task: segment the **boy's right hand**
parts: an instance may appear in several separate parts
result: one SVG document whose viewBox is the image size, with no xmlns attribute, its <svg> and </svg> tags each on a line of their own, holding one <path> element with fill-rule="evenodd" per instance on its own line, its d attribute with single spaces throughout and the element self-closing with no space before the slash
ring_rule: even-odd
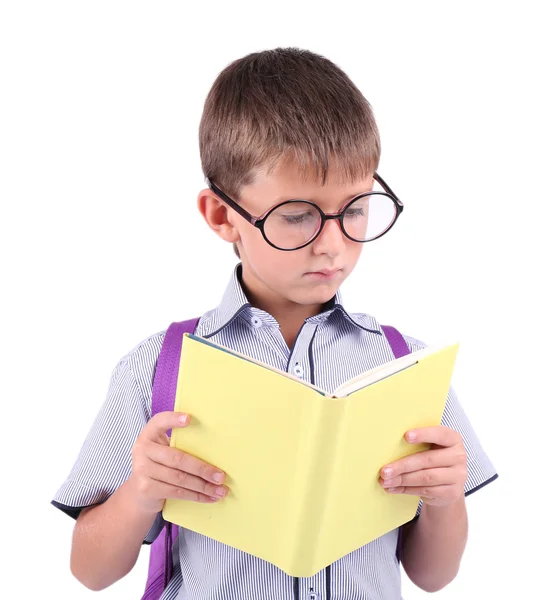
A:
<svg viewBox="0 0 552 600">
<path fill-rule="evenodd" d="M 132 449 L 132 472 L 128 482 L 133 486 L 137 501 L 145 512 L 157 513 L 162 510 L 166 498 L 173 498 L 212 503 L 224 497 L 228 491 L 227 487 L 219 484 L 224 481 L 225 474 L 215 467 L 197 458 L 170 446 L 170 441 L 165 432 L 169 429 L 188 426 L 191 418 L 183 413 L 165 411 L 153 416 L 140 433 Z"/>
</svg>

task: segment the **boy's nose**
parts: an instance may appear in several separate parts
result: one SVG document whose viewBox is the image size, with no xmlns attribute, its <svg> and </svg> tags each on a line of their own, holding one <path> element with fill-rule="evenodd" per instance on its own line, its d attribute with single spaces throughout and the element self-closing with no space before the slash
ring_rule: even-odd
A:
<svg viewBox="0 0 552 600">
<path fill-rule="evenodd" d="M 318 254 L 327 254 L 331 256 L 336 256 L 344 250 L 345 244 L 345 237 L 343 233 L 338 219 L 332 219 L 325 222 L 323 229 L 317 238 L 313 243 L 313 251 Z"/>
</svg>

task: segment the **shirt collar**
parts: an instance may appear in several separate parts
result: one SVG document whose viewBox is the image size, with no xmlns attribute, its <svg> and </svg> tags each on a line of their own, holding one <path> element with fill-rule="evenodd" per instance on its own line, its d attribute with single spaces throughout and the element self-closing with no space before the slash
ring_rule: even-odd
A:
<svg viewBox="0 0 552 600">
<path fill-rule="evenodd" d="M 324 311 L 314 316 L 307 319 L 308 322 L 320 323 L 326 320 L 335 312 L 339 313 L 341 317 L 345 319 L 357 327 L 366 331 L 378 334 L 383 335 L 383 331 L 375 318 L 368 314 L 362 313 L 351 313 L 344 307 L 343 294 L 339 288 L 334 297 L 328 303 Z"/>
<path fill-rule="evenodd" d="M 207 337 L 210 337 L 228 325 L 237 318 L 241 317 L 250 322 L 255 326 L 264 325 L 278 326 L 277 322 L 272 315 L 251 305 L 248 300 L 241 284 L 241 274 L 242 264 L 238 263 L 233 272 L 219 305 L 207 315 L 209 319 L 208 328 L 210 332 Z M 363 313 L 350 313 L 344 308 L 342 292 L 338 289 L 335 296 L 327 303 L 324 311 L 307 319 L 307 322 L 319 324 L 327 320 L 332 314 L 337 312 L 340 316 L 359 328 L 377 334 L 383 335 L 381 327 L 374 317 Z"/>
</svg>

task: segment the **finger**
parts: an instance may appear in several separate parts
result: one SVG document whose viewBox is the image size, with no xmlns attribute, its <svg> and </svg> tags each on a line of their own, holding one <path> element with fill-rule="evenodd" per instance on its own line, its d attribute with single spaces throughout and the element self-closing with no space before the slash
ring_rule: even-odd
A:
<svg viewBox="0 0 552 600">
<path fill-rule="evenodd" d="M 458 432 L 445 426 L 437 426 L 433 427 L 428 427 L 409 430 L 405 435 L 406 441 L 410 443 L 427 443 L 434 444 L 445 447 L 450 447 L 462 442 L 462 437 Z"/>
<path fill-rule="evenodd" d="M 158 413 L 151 418 L 143 429 L 140 435 L 152 441 L 158 442 L 162 440 L 164 444 L 168 444 L 168 439 L 166 432 L 174 428 L 185 427 L 190 423 L 190 417 L 188 414 L 184 413 L 169 411 L 164 411 L 159 413 Z"/>
<path fill-rule="evenodd" d="M 204 480 L 217 484 L 223 483 L 225 476 L 224 472 L 212 465 L 198 458 L 184 452 L 179 449 L 152 443 L 146 445 L 145 451 L 148 458 L 156 463 L 194 475 Z"/>
<path fill-rule="evenodd" d="M 457 475 L 455 469 L 450 468 L 439 468 L 427 469 L 403 474 L 393 478 L 387 479 L 380 478 L 380 483 L 386 488 L 398 487 L 402 486 L 411 487 L 422 487 L 444 485 L 448 485 L 457 483 Z"/>
<path fill-rule="evenodd" d="M 157 463 L 152 463 L 153 467 L 148 475 L 155 480 L 175 487 L 179 487 L 187 489 L 191 491 L 198 492 L 206 496 L 222 498 L 226 496 L 228 491 L 228 487 L 221 485 L 216 485 L 189 473 L 176 469 L 171 468 Z"/>
<path fill-rule="evenodd" d="M 409 487 L 401 486 L 394 488 L 390 488 L 386 489 L 387 492 L 393 494 L 400 494 L 413 495 L 422 498 L 436 499 L 437 498 L 445 497 L 453 492 L 454 485 L 442 485 L 440 486 L 415 486 Z"/>
<path fill-rule="evenodd" d="M 214 496 L 208 496 L 199 492 L 176 486 L 155 480 L 152 480 L 153 484 L 155 487 L 155 495 L 160 498 L 165 499 L 169 498 L 176 499 L 180 499 L 205 503 L 211 503 L 219 501 L 221 498 Z"/>
<path fill-rule="evenodd" d="M 419 452 L 402 458 L 388 465 L 381 470 L 381 476 L 385 479 L 396 477 L 404 473 L 417 471 L 425 469 L 447 467 L 455 464 L 460 459 L 454 449 L 448 448 L 432 449 Z"/>
</svg>

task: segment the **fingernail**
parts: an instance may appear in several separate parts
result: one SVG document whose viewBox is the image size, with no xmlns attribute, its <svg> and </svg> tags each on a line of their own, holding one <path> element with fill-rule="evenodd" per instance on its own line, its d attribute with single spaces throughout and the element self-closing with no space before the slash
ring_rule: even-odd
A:
<svg viewBox="0 0 552 600">
<path fill-rule="evenodd" d="M 226 489 L 223 487 L 217 487 L 215 491 L 217 495 L 221 497 L 225 496 L 226 492 Z"/>
<path fill-rule="evenodd" d="M 217 497 L 210 497 L 210 500 L 214 501 L 218 501 L 220 499 Z"/>
<path fill-rule="evenodd" d="M 390 487 L 392 488 L 387 488 L 387 491 L 389 492 L 393 492 L 398 488 L 394 487 Z"/>
<path fill-rule="evenodd" d="M 178 422 L 185 423 L 188 419 L 188 415 L 186 414 L 182 415 L 180 415 L 178 419 L 180 421 Z"/>
<path fill-rule="evenodd" d="M 392 469 L 390 468 L 386 468 L 383 470 L 384 478 L 389 478 L 392 474 Z"/>
<path fill-rule="evenodd" d="M 416 433 L 414 432 L 408 432 L 407 437 L 408 440 L 411 441 L 415 440 L 416 438 Z"/>
<path fill-rule="evenodd" d="M 224 479 L 224 474 L 219 472 L 218 472 L 213 475 L 213 481 L 217 483 L 222 483 L 222 482 Z"/>
</svg>

